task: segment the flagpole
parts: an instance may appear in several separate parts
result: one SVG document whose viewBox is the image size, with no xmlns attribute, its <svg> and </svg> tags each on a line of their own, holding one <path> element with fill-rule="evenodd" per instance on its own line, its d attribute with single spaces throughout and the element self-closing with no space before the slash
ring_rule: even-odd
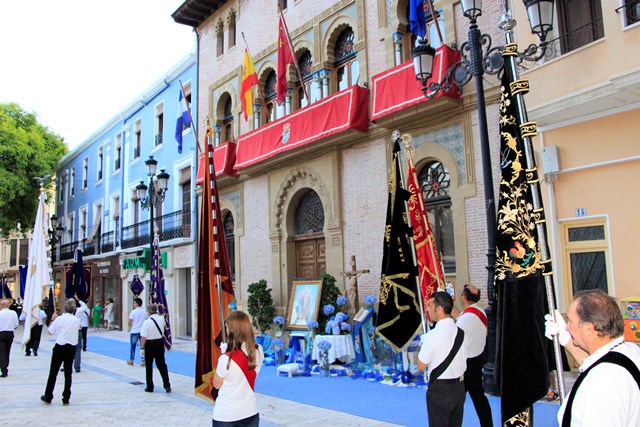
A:
<svg viewBox="0 0 640 427">
<path fill-rule="evenodd" d="M 264 94 L 261 86 L 258 82 L 258 87 L 259 93 L 261 100 L 261 104 L 266 115 L 267 109 Z M 245 44 L 245 48 L 246 48 L 250 58 L 253 63 L 253 58 L 252 58 L 244 32 L 241 32 L 242 37 Z M 255 62 L 254 65 L 255 67 Z"/>
<path fill-rule="evenodd" d="M 286 22 L 282 13 L 282 10 L 279 5 L 278 9 L 281 18 L 285 28 L 286 36 L 287 37 L 291 56 L 293 59 L 297 74 L 301 84 L 308 104 L 310 103 L 310 99 L 300 71 L 298 62 L 293 51 L 291 40 L 289 36 L 289 31 Z"/>
<path fill-rule="evenodd" d="M 416 291 L 418 295 L 420 314 L 422 321 L 423 334 L 427 332 L 427 323 L 425 317 L 424 305 L 423 303 L 422 292 L 419 274 L 415 274 L 415 278 L 417 286 Z M 412 260 L 414 268 L 417 270 L 417 264 L 415 242 L 412 233 L 409 239 L 411 247 Z M 402 167 L 400 167 L 398 172 L 400 177 L 400 184 L 402 188 L 406 189 Z M 402 139 L 399 131 L 395 130 L 392 134 L 392 138 L 395 142 Z M 409 213 L 408 203 L 404 200 L 405 211 Z M 407 215 L 408 226 L 411 227 L 411 216 Z"/>
<path fill-rule="evenodd" d="M 428 6 L 431 12 L 431 15 L 435 24 L 437 31 L 440 43 L 440 44 L 444 44 L 444 41 L 438 21 L 439 14 L 435 14 L 435 9 L 432 0 L 427 0 L 428 2 Z"/>
<path fill-rule="evenodd" d="M 512 91 L 515 96 L 517 111 L 521 134 L 524 143 L 527 172 L 529 186 L 533 201 L 534 212 L 539 213 L 541 219 L 536 221 L 536 229 L 539 239 L 541 262 L 545 268 L 543 274 L 544 278 L 549 311 L 554 316 L 556 307 L 552 265 L 548 248 L 543 204 L 540 192 L 539 181 L 532 143 L 532 136 L 537 135 L 536 123 L 529 121 L 523 94 L 529 91 L 528 80 L 519 81 L 519 75 L 515 59 L 517 55 L 517 43 L 513 42 L 512 30 L 515 25 L 515 21 L 505 16 L 505 20 L 501 22 L 500 28 L 505 30 L 506 45 L 504 50 L 506 58 L 505 66 L 510 68 L 504 72 L 510 71 L 512 76 L 512 84 L 518 82 L 520 90 L 515 91 L 512 85 Z M 564 401 L 566 396 L 561 351 L 558 335 L 553 335 L 553 344 L 556 367 L 556 378 L 560 394 L 560 401 Z M 506 56 L 507 51 L 513 53 Z"/>
</svg>

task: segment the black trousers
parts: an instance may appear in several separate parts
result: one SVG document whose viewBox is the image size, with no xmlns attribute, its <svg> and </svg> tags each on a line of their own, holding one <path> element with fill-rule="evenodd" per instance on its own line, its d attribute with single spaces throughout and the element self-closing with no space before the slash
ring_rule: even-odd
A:
<svg viewBox="0 0 640 427">
<path fill-rule="evenodd" d="M 35 354 L 39 348 L 41 337 L 42 329 L 43 325 L 34 325 L 31 329 L 30 334 L 30 338 L 29 342 L 25 345 L 25 353 L 30 356 L 32 349 Z"/>
<path fill-rule="evenodd" d="M 484 392 L 483 384 L 482 371 L 485 360 L 484 353 L 476 357 L 467 359 L 467 368 L 464 377 L 464 385 L 472 400 L 480 422 L 480 427 L 493 427 L 491 409 L 487 398 Z"/>
<path fill-rule="evenodd" d="M 82 334 L 82 349 L 83 351 L 87 351 L 87 335 L 88 327 L 83 327 L 81 328 Z"/>
<path fill-rule="evenodd" d="M 154 390 L 153 377 L 153 365 L 154 361 L 163 381 L 163 386 L 165 389 L 170 388 L 170 383 L 167 366 L 165 360 L 165 350 L 162 338 L 157 340 L 146 340 L 145 345 L 145 357 L 146 383 L 147 389 Z"/>
<path fill-rule="evenodd" d="M 76 346 L 70 344 L 62 345 L 56 344 L 53 348 L 49 375 L 45 391 L 45 396 L 49 399 L 53 399 L 53 392 L 60 367 L 63 365 L 65 381 L 63 393 L 63 399 L 68 400 L 71 395 L 72 373 L 72 368 L 76 350 Z"/>
<path fill-rule="evenodd" d="M 212 427 L 259 427 L 259 413 L 254 415 L 240 420 L 228 422 L 222 421 L 217 421 L 214 419 L 212 419 Z"/>
<path fill-rule="evenodd" d="M 11 346 L 14 338 L 14 331 L 0 331 L 0 371 L 4 374 L 8 374 L 8 370 L 10 355 Z"/>
<path fill-rule="evenodd" d="M 463 382 L 458 381 L 442 380 L 437 379 L 429 382 L 426 396 L 429 426 L 432 427 L 462 427 L 464 404 L 466 394 Z"/>
</svg>

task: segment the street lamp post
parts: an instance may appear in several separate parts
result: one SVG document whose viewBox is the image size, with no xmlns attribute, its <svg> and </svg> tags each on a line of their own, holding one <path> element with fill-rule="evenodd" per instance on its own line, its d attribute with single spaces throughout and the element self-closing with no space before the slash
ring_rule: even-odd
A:
<svg viewBox="0 0 640 427">
<path fill-rule="evenodd" d="M 416 78 L 421 82 L 423 95 L 428 98 L 434 97 L 441 91 L 447 91 L 455 86 L 462 89 L 474 76 L 478 108 L 478 117 L 484 188 L 487 237 L 487 295 L 489 306 L 486 311 L 488 319 L 488 342 L 489 360 L 483 370 L 485 390 L 491 394 L 499 394 L 500 390 L 494 379 L 496 328 L 495 295 L 494 289 L 496 252 L 495 236 L 496 232 L 496 213 L 493 183 L 493 178 L 483 80 L 484 74 L 497 74 L 503 66 L 502 54 L 503 46 L 492 47 L 491 37 L 487 34 L 481 34 L 477 24 L 477 18 L 482 14 L 482 0 L 460 0 L 464 15 L 470 20 L 468 39 L 460 47 L 461 59 L 450 67 L 440 82 L 426 82 L 431 78 L 435 49 L 428 45 L 425 40 L 419 38 L 417 46 L 412 49 L 412 56 Z M 540 45 L 531 45 L 523 52 L 518 54 L 519 60 L 537 61 L 543 57 L 547 48 L 546 35 L 552 28 L 554 0 L 522 0 L 528 13 L 531 29 L 540 38 Z"/>
<path fill-rule="evenodd" d="M 170 175 L 160 168 L 160 172 L 156 174 L 157 162 L 151 154 L 145 163 L 148 170 L 149 183 L 148 187 L 142 180 L 136 187 L 137 195 L 143 209 L 149 209 L 150 213 L 149 225 L 150 245 L 150 254 L 152 260 L 153 258 L 153 242 L 155 233 L 154 220 L 154 209 L 164 201 L 168 186 L 168 182 Z"/>
<path fill-rule="evenodd" d="M 61 224 L 58 224 L 58 219 L 55 214 L 50 217 L 51 228 L 48 230 L 50 247 L 51 259 L 51 272 L 53 281 L 52 286 L 55 286 L 56 281 L 55 278 L 55 260 L 56 250 L 57 244 L 61 242 L 61 238 L 64 228 Z M 55 307 L 54 301 L 49 301 L 50 307 Z"/>
</svg>

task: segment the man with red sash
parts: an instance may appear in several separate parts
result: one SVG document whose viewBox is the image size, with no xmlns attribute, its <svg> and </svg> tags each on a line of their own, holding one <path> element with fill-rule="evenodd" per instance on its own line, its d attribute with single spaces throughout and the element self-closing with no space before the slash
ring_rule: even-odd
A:
<svg viewBox="0 0 640 427">
<path fill-rule="evenodd" d="M 483 388 L 482 369 L 487 360 L 486 344 L 487 336 L 487 317 L 484 310 L 478 304 L 480 297 L 480 290 L 472 285 L 465 285 L 461 294 L 464 311 L 456 318 L 456 323 L 465 333 L 464 345 L 466 346 L 468 355 L 467 366 L 464 376 L 465 388 L 472 400 L 480 422 L 481 427 L 493 427 L 491 409 Z"/>
</svg>

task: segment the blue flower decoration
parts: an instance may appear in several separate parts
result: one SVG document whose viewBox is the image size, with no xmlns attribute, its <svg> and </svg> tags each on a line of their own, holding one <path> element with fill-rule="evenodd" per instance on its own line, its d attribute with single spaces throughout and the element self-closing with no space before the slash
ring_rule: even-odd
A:
<svg viewBox="0 0 640 427">
<path fill-rule="evenodd" d="M 332 346 L 332 345 L 329 341 L 323 340 L 318 343 L 317 346 L 320 350 L 325 350 L 325 351 L 329 350 Z"/>
<path fill-rule="evenodd" d="M 377 297 L 375 296 L 376 295 L 370 294 L 365 297 L 365 303 L 368 305 L 372 305 L 376 303 L 377 301 Z"/>
<path fill-rule="evenodd" d="M 342 312 L 340 312 L 336 314 L 335 318 L 336 322 L 340 323 L 343 322 L 348 319 L 348 315 Z"/>
<path fill-rule="evenodd" d="M 276 339 L 273 339 L 271 347 L 275 350 L 279 350 L 283 349 L 284 345 L 284 341 L 283 340 L 279 338 L 274 338 Z"/>
<path fill-rule="evenodd" d="M 279 316 L 275 317 L 273 320 L 274 324 L 275 323 L 282 325 L 284 324 L 284 320 L 283 317 Z"/>
<path fill-rule="evenodd" d="M 336 325 L 336 326 L 333 327 L 332 330 L 333 335 L 339 335 L 340 333 L 340 327 Z"/>
<path fill-rule="evenodd" d="M 351 331 L 351 327 L 348 323 L 344 322 L 343 321 L 340 325 L 340 329 L 347 332 Z"/>
<path fill-rule="evenodd" d="M 317 321 L 311 321 L 307 323 L 307 328 L 309 329 L 313 329 L 318 328 L 319 325 Z"/>
<path fill-rule="evenodd" d="M 336 302 L 338 306 L 340 306 L 345 305 L 348 301 L 348 299 L 344 296 L 339 296 Z"/>
<path fill-rule="evenodd" d="M 323 307 L 323 312 L 327 317 L 335 312 L 335 308 L 332 304 L 328 304 Z"/>
</svg>

